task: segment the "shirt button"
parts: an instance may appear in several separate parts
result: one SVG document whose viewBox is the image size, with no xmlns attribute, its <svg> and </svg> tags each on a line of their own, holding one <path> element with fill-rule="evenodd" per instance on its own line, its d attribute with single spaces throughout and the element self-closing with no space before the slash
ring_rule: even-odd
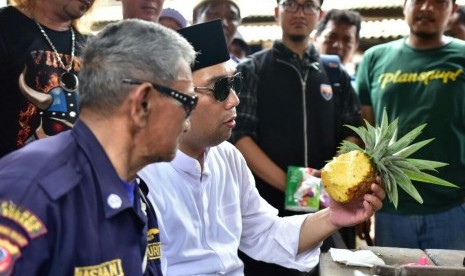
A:
<svg viewBox="0 0 465 276">
<path fill-rule="evenodd" d="M 110 194 L 107 199 L 107 202 L 109 206 L 113 209 L 117 209 L 121 207 L 122 205 L 122 200 L 119 195 L 114 194 Z"/>
</svg>

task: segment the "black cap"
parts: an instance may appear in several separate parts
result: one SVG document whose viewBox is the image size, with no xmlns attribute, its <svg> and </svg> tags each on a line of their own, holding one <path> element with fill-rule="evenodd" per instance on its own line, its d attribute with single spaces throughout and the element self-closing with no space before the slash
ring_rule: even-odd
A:
<svg viewBox="0 0 465 276">
<path fill-rule="evenodd" d="M 195 71 L 206 67 L 225 62 L 230 59 L 229 52 L 223 29 L 221 20 L 216 20 L 194 25 L 184 28 L 178 30 L 178 33 L 182 35 L 194 48 L 197 53 L 196 59 L 192 71 Z"/>
</svg>

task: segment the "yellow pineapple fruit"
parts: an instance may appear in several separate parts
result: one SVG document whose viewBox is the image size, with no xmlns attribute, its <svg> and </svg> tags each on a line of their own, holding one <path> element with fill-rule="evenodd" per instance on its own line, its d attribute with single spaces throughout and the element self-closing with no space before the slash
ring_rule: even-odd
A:
<svg viewBox="0 0 465 276">
<path fill-rule="evenodd" d="M 408 158 L 406 158 L 433 140 L 430 139 L 411 144 L 426 126 L 426 123 L 414 129 L 401 138 L 397 140 L 397 130 L 398 118 L 389 125 L 386 110 L 384 110 L 380 126 L 373 127 L 365 121 L 367 127 L 359 127 L 347 126 L 359 135 L 365 146 L 365 150 L 350 141 L 343 141 L 339 149 L 340 155 L 325 165 L 321 172 L 321 177 L 324 188 L 333 200 L 343 203 L 359 198 L 370 191 L 370 185 L 374 182 L 376 173 L 380 176 L 389 199 L 397 209 L 398 202 L 398 186 L 420 203 L 424 203 L 422 199 L 411 180 L 444 186 L 458 188 L 457 186 L 447 181 L 423 172 L 423 170 L 435 171 L 439 168 L 448 164 L 440 162 Z"/>
<path fill-rule="evenodd" d="M 354 150 L 334 158 L 333 161 L 326 164 L 321 173 L 321 177 L 324 188 L 332 198 L 339 202 L 345 203 L 355 198 L 358 198 L 370 191 L 371 184 L 375 181 L 376 173 L 367 155 L 363 152 Z"/>
</svg>

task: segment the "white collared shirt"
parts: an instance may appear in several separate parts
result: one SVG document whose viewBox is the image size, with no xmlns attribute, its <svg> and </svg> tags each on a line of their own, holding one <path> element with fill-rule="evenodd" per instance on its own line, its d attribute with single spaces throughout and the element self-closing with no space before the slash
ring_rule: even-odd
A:
<svg viewBox="0 0 465 276">
<path fill-rule="evenodd" d="M 243 275 L 243 264 L 237 254 L 238 248 L 255 259 L 274 263 L 291 268 L 308 271 L 317 265 L 320 252 L 319 248 L 297 255 L 300 228 L 307 214 L 282 218 L 277 217 L 277 210 L 260 197 L 256 188 L 254 179 L 241 154 L 234 146 L 226 141 L 218 146 L 210 148 L 206 154 L 203 173 L 198 161 L 178 150 L 176 157 L 171 163 L 155 163 L 144 168 L 138 175 L 149 185 L 149 197 L 156 210 L 160 232 L 162 255 L 162 268 L 165 275 L 214 275 L 218 274 Z"/>
</svg>

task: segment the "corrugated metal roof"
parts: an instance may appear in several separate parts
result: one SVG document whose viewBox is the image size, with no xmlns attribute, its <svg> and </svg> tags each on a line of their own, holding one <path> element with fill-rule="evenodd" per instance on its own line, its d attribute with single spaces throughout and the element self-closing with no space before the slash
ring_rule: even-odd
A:
<svg viewBox="0 0 465 276">
<path fill-rule="evenodd" d="M 407 24 L 404 19 L 384 19 L 386 20 L 366 21 L 362 22 L 362 26 L 360 31 L 360 35 L 362 39 L 380 38 L 395 38 L 407 35 L 409 34 L 409 28 Z"/>
<path fill-rule="evenodd" d="M 405 0 L 350 0 L 346 1 L 340 0 L 326 0 L 322 6 L 323 10 L 336 9 L 366 9 L 383 8 L 402 7 Z"/>
</svg>

